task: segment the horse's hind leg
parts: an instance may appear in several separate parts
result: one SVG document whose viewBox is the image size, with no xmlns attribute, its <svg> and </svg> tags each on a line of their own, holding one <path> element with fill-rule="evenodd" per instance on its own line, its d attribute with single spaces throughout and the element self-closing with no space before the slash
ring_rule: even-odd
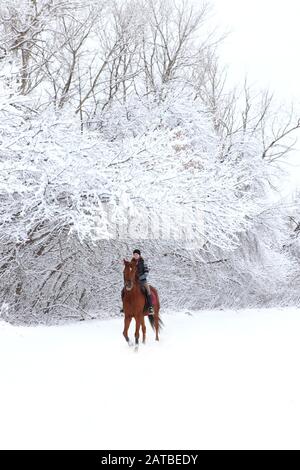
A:
<svg viewBox="0 0 300 470">
<path fill-rule="evenodd" d="M 132 317 L 125 317 L 124 322 L 124 328 L 123 335 L 125 338 L 125 339 L 130 346 L 130 341 L 128 336 L 128 332 Z"/>
<path fill-rule="evenodd" d="M 159 341 L 158 333 L 159 329 L 159 310 L 158 310 L 156 311 L 155 312 L 154 319 L 154 323 L 156 335 L 155 339 L 158 341 Z"/>
</svg>

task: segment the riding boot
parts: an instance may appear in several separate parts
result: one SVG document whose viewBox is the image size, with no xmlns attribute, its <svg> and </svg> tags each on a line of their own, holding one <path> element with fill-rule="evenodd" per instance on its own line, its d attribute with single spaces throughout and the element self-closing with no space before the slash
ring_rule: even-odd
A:
<svg viewBox="0 0 300 470">
<path fill-rule="evenodd" d="M 149 314 L 153 314 L 154 312 L 152 301 L 152 298 L 147 291 L 146 292 L 148 307 Z"/>
</svg>

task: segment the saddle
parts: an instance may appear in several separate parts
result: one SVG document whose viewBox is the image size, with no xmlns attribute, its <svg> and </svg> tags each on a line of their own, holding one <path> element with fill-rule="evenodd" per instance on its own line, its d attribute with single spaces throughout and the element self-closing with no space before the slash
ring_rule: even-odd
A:
<svg viewBox="0 0 300 470">
<path fill-rule="evenodd" d="M 144 311 L 148 310 L 149 306 L 148 298 L 146 290 L 147 289 L 143 286 L 141 286 L 142 293 L 144 294 L 145 298 L 145 302 Z M 156 301 L 156 296 L 152 289 L 152 288 L 150 285 L 151 297 L 153 307 L 155 306 L 157 302 Z"/>
</svg>

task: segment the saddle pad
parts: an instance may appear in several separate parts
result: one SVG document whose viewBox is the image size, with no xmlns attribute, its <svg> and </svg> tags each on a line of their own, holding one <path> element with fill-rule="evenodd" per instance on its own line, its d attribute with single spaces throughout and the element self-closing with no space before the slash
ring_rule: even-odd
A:
<svg viewBox="0 0 300 470">
<path fill-rule="evenodd" d="M 153 306 L 154 305 L 156 305 L 157 301 L 155 293 L 151 291 L 151 297 Z"/>
</svg>

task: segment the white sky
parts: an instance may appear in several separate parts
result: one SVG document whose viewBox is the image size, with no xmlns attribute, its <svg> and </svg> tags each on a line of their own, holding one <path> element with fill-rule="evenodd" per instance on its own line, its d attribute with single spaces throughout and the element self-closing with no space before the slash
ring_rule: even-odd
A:
<svg viewBox="0 0 300 470">
<path fill-rule="evenodd" d="M 300 18 L 300 0 L 253 0 L 249 1 L 235 0 L 209 0 L 214 7 L 214 20 L 219 26 L 220 30 L 230 32 L 220 48 L 220 58 L 228 67 L 228 77 L 233 83 L 241 82 L 247 73 L 248 83 L 259 89 L 269 88 L 273 93 L 279 103 L 289 109 L 292 102 L 300 118 L 300 60 L 299 56 L 300 36 L 299 22 Z M 285 166 L 290 174 L 281 194 L 286 195 L 294 191 L 296 187 L 300 188 L 300 139 L 298 139 L 298 150 L 285 161 Z"/>
<path fill-rule="evenodd" d="M 222 56 L 224 61 L 228 63 L 232 77 L 239 79 L 247 73 L 250 79 L 262 87 L 267 86 L 274 90 L 279 97 L 288 103 L 292 100 L 299 102 L 300 66 L 299 54 L 300 38 L 299 20 L 300 16 L 300 0 L 253 0 L 249 1 L 233 0 L 210 0 L 215 8 L 216 19 L 221 28 L 231 32 L 222 47 Z"/>
</svg>

